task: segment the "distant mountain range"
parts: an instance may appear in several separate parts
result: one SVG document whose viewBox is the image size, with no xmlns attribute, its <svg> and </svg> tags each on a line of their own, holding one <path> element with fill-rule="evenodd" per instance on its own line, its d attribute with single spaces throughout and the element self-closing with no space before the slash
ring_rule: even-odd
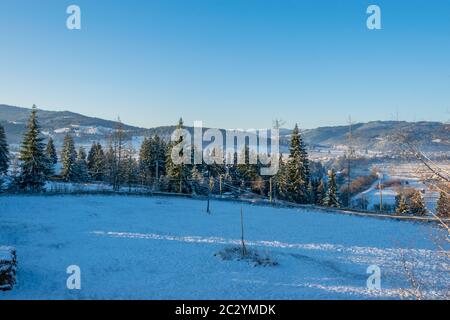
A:
<svg viewBox="0 0 450 320">
<path fill-rule="evenodd" d="M 386 151 L 391 147 L 389 138 L 400 131 L 406 131 L 413 134 L 415 138 L 425 149 L 435 151 L 450 151 L 450 125 L 439 122 L 371 121 L 373 122 L 352 124 L 352 143 L 356 148 L 380 151 Z M 43 134 L 54 138 L 57 144 L 61 143 L 65 135 L 69 133 L 75 137 L 76 142 L 88 143 L 95 140 L 104 141 L 117 126 L 117 122 L 83 115 L 67 111 L 51 111 L 39 110 L 38 115 Z M 5 129 L 9 144 L 19 144 L 26 129 L 26 125 L 31 109 L 0 104 L 0 123 Z M 303 130 L 302 135 L 309 146 L 337 147 L 348 144 L 349 126 L 333 126 Z M 150 136 L 156 133 L 168 140 L 176 126 L 165 126 L 153 128 L 142 128 L 124 124 L 124 128 L 130 135 L 135 137 Z M 291 129 L 280 129 L 281 143 L 284 147 L 288 146 Z"/>
</svg>

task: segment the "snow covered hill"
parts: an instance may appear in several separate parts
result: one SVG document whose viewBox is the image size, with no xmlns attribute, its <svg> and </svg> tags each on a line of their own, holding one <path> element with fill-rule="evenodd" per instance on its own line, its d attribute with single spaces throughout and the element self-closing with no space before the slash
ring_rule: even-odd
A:
<svg viewBox="0 0 450 320">
<path fill-rule="evenodd" d="M 423 286 L 423 292 L 427 298 L 434 298 L 450 289 L 449 264 L 441 255 L 433 238 L 442 233 L 436 225 L 378 219 L 302 210 L 243 205 L 246 244 L 250 251 L 257 250 L 259 255 L 278 263 L 274 266 L 259 266 L 247 261 L 221 259 L 217 254 L 240 244 L 240 203 L 224 201 L 211 201 L 212 215 L 207 215 L 205 201 L 165 197 L 78 196 L 1 196 L 0 201 L 0 244 L 17 247 L 18 261 L 18 282 L 13 291 L 0 292 L 0 299 L 131 299 L 240 299 L 332 299 L 398 298 L 407 295 L 410 282 L 404 267 L 410 268 Z M 68 290 L 66 268 L 74 264 L 81 268 L 81 290 Z M 367 290 L 367 267 L 377 265 L 381 270 L 381 291 Z"/>
<path fill-rule="evenodd" d="M 412 134 L 424 150 L 448 152 L 450 148 L 450 141 L 449 137 L 450 125 L 439 122 L 372 121 L 367 123 L 358 123 L 353 125 L 353 146 L 362 151 L 388 151 L 393 148 L 391 138 L 400 132 Z M 74 137 L 77 143 L 85 143 L 89 145 L 94 141 L 106 141 L 112 130 L 117 127 L 117 122 L 83 115 L 68 111 L 48 111 L 39 109 L 38 116 L 44 134 L 52 136 L 57 146 L 61 145 L 64 136 L 69 133 Z M 328 152 L 329 148 L 336 152 L 343 148 L 345 149 L 348 143 L 348 125 L 342 126 L 322 127 L 301 131 L 306 143 L 314 148 L 326 147 L 323 151 Z M 19 144 L 22 138 L 31 109 L 0 104 L 0 123 L 5 129 L 9 144 Z M 156 133 L 168 141 L 174 129 L 179 116 L 175 116 L 173 124 L 147 129 L 124 124 L 124 128 L 130 136 L 137 137 L 150 136 Z M 287 150 L 292 129 L 280 129 L 281 140 L 281 150 Z M 186 123 L 187 129 L 192 132 L 192 124 Z"/>
</svg>

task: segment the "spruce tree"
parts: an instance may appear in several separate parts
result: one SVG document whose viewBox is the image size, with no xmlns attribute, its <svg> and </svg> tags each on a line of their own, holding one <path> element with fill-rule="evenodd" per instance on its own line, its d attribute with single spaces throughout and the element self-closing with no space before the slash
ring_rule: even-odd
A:
<svg viewBox="0 0 450 320">
<path fill-rule="evenodd" d="M 52 165 L 56 165 L 58 160 L 58 159 L 55 146 L 54 145 L 53 139 L 50 137 L 49 137 L 46 148 L 45 152 L 47 157 Z"/>
<path fill-rule="evenodd" d="M 225 174 L 226 170 L 225 169 L 225 163 L 216 163 L 217 159 L 214 163 L 208 164 L 205 163 L 203 166 L 204 166 L 204 171 L 208 172 L 211 177 L 217 178 L 221 175 Z M 211 158 L 217 158 L 215 157 L 216 153 L 216 150 L 212 150 L 211 154 Z M 192 152 L 192 163 L 194 163 L 194 158 Z M 251 165 L 256 171 L 256 165 Z M 219 160 L 224 162 L 224 159 Z M 246 167 L 249 168 L 249 166 Z"/>
<path fill-rule="evenodd" d="M 105 165 L 104 178 L 103 180 L 111 184 L 114 184 L 115 174 L 114 172 L 118 169 L 116 169 L 116 164 L 114 148 L 110 142 L 105 153 Z"/>
<path fill-rule="evenodd" d="M 242 151 L 242 157 L 245 163 L 237 164 L 237 171 L 238 175 L 241 180 L 241 185 L 246 188 L 250 188 L 254 189 L 254 184 L 257 180 L 258 176 L 259 176 L 257 166 L 256 164 L 250 164 L 250 160 L 251 152 L 248 145 L 246 145 Z"/>
<path fill-rule="evenodd" d="M 289 191 L 288 188 L 288 184 L 287 177 L 288 179 L 287 170 L 287 165 L 285 161 L 284 162 L 281 156 L 280 157 L 280 162 L 279 169 L 277 173 L 275 178 L 277 187 L 277 197 L 280 199 L 287 200 Z"/>
<path fill-rule="evenodd" d="M 139 168 L 141 179 L 143 185 L 148 185 L 150 181 L 149 182 L 151 175 L 152 177 L 152 167 L 153 165 L 151 140 L 150 139 L 146 137 L 142 143 L 140 148 L 139 155 Z"/>
<path fill-rule="evenodd" d="M 283 198 L 280 195 L 280 190 L 282 187 L 280 188 L 280 184 L 281 184 L 284 177 L 284 171 L 283 173 L 284 163 L 282 153 L 280 153 L 279 156 L 279 166 L 278 170 L 274 176 L 273 177 L 273 195 L 275 199 L 279 198 Z"/>
<path fill-rule="evenodd" d="M 76 168 L 77 172 L 76 171 L 77 178 L 76 176 L 77 181 L 82 182 L 88 182 L 89 180 L 89 176 L 86 157 L 86 153 L 84 148 L 80 147 L 77 154 L 76 164 Z"/>
<path fill-rule="evenodd" d="M 426 214 L 427 210 L 426 209 L 424 200 L 420 191 L 416 190 L 415 190 L 412 195 L 410 201 L 410 210 L 412 214 L 418 215 L 422 215 Z"/>
<path fill-rule="evenodd" d="M 299 143 L 300 155 L 300 159 L 302 174 L 302 178 L 305 182 L 306 187 L 309 183 L 311 176 L 310 170 L 310 166 L 307 149 L 306 145 L 300 133 L 299 134 Z"/>
<path fill-rule="evenodd" d="M 95 142 L 93 142 L 88 153 L 87 160 L 88 171 L 89 175 L 92 180 L 96 180 L 94 177 L 94 173 L 92 169 L 94 165 L 94 160 L 96 151 L 97 143 Z"/>
<path fill-rule="evenodd" d="M 309 203 L 308 186 L 310 178 L 309 166 L 309 162 L 306 147 L 300 134 L 297 123 L 291 135 L 290 150 L 290 154 L 284 171 L 285 188 L 282 192 L 286 200 L 301 203 Z"/>
<path fill-rule="evenodd" d="M 162 176 L 165 172 L 165 165 L 166 149 L 164 141 L 157 135 L 155 135 L 151 138 L 145 138 L 141 146 L 139 154 L 139 168 L 141 179 L 144 184 L 150 184 L 156 182 L 157 177 L 155 175 Z"/>
<path fill-rule="evenodd" d="M 232 157 L 233 159 L 232 163 L 227 164 L 225 168 L 226 173 L 225 176 L 225 180 L 227 184 L 231 187 L 230 190 L 236 192 L 236 189 L 233 189 L 233 187 L 240 187 L 240 181 L 239 172 L 237 168 L 237 154 L 238 153 L 234 152 L 232 154 L 230 153 L 229 157 Z"/>
<path fill-rule="evenodd" d="M 47 168 L 46 175 L 49 177 L 53 176 L 55 172 L 55 165 L 57 162 L 56 150 L 55 149 L 52 138 L 50 137 L 47 144 L 45 151 L 46 160 L 47 164 Z"/>
<path fill-rule="evenodd" d="M 30 117 L 28 122 L 27 129 L 22 142 L 19 158 L 21 162 L 20 167 L 20 172 L 16 182 L 18 188 L 28 192 L 38 192 L 42 191 L 45 184 L 48 179 L 47 175 L 48 169 L 48 160 L 45 154 L 45 147 L 38 122 L 37 115 L 37 110 L 36 106 L 33 106 Z"/>
<path fill-rule="evenodd" d="M 97 142 L 93 142 L 87 158 L 87 164 L 89 175 L 91 180 L 96 181 L 101 181 L 104 179 L 105 167 L 105 155 L 102 148 L 101 144 Z"/>
<path fill-rule="evenodd" d="M 179 140 L 173 143 L 171 142 L 167 150 L 166 159 L 166 177 L 169 182 L 169 191 L 174 192 L 189 193 L 190 189 L 188 179 L 190 176 L 190 167 L 185 164 L 177 164 L 173 163 L 172 156 L 172 150 L 174 146 L 179 144 L 183 142 L 183 137 L 180 137 Z M 183 121 L 180 117 L 180 119 L 176 129 L 183 129 Z M 181 158 L 183 156 L 182 151 L 180 154 Z"/>
<path fill-rule="evenodd" d="M 330 207 L 334 207 L 338 208 L 339 206 L 339 199 L 337 191 L 337 186 L 336 177 L 335 173 L 333 169 L 330 169 L 328 173 L 328 190 L 326 195 L 325 204 L 326 206 Z"/>
<path fill-rule="evenodd" d="M 73 139 L 70 135 L 66 135 L 64 139 L 63 147 L 61 155 L 61 159 L 62 167 L 61 175 L 65 181 L 69 182 L 73 182 L 79 180 L 77 166 L 77 154 L 75 150 L 75 147 Z"/>
<path fill-rule="evenodd" d="M 2 175 L 6 175 L 8 170 L 9 162 L 9 150 L 7 142 L 5 133 L 4 129 L 0 124 L 0 176 Z"/>
<path fill-rule="evenodd" d="M 165 141 L 160 138 L 156 133 L 151 139 L 150 145 L 151 147 L 152 159 L 154 162 L 154 168 L 155 176 L 157 172 L 159 177 L 164 174 L 165 174 L 165 167 L 166 157 L 167 147 Z"/>
<path fill-rule="evenodd" d="M 443 217 L 450 217 L 450 197 L 443 191 L 441 191 L 440 194 L 439 198 L 437 202 L 436 212 L 438 216 Z"/>
</svg>

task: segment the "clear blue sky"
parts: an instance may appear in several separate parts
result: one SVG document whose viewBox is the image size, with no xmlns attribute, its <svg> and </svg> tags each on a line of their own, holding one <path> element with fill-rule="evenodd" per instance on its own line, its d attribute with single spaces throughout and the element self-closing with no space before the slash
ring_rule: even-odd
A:
<svg viewBox="0 0 450 320">
<path fill-rule="evenodd" d="M 450 0 L 392 0 L 386 1 L 336 0 L 332 1 L 314 0 L 130 0 L 126 1 L 86 0 L 0 0 L 0 103 L 30 107 L 33 103 L 48 110 L 67 110 L 109 119 L 119 116 L 126 123 L 147 127 L 174 123 L 181 115 L 189 125 L 195 120 L 203 120 L 206 126 L 234 128 L 260 128 L 270 126 L 273 118 L 283 118 L 290 127 L 296 122 L 303 128 L 346 123 L 349 114 L 356 121 L 383 120 L 394 119 L 398 113 L 401 120 L 448 120 L 450 107 Z M 369 31 L 366 27 L 366 7 L 377 3 L 382 9 L 382 31 Z M 82 31 L 66 30 L 66 7 L 71 4 L 80 5 L 82 13 Z"/>
</svg>

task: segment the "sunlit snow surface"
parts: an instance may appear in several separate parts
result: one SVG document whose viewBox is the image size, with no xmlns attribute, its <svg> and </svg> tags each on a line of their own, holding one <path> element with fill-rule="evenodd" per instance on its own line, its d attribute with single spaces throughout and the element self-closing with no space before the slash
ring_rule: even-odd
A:
<svg viewBox="0 0 450 320">
<path fill-rule="evenodd" d="M 277 266 L 255 266 L 245 261 L 225 261 L 214 255 L 226 247 L 240 245 L 240 204 L 235 202 L 211 201 L 212 215 L 206 214 L 206 201 L 176 198 L 106 196 L 1 196 L 0 201 L 0 245 L 8 245 L 17 247 L 18 263 L 18 283 L 13 291 L 0 292 L 0 299 L 257 299 L 346 299 L 413 298 L 411 279 L 421 284 L 420 294 L 428 298 L 438 298 L 449 292 L 450 280 L 448 259 L 441 252 L 443 231 L 433 224 L 419 223 L 260 206 L 243 205 L 246 245 L 278 262 Z M 367 267 L 377 264 L 381 270 L 381 291 L 367 290 Z M 81 269 L 81 290 L 68 290 L 66 268 L 70 265 L 78 265 Z"/>
</svg>

